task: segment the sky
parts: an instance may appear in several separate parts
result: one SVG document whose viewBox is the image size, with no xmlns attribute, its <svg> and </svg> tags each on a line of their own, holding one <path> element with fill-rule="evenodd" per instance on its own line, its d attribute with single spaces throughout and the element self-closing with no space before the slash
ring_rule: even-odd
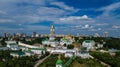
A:
<svg viewBox="0 0 120 67">
<path fill-rule="evenodd" d="M 40 34 L 48 34 L 49 32 L 50 26 L 53 25 L 55 26 L 55 30 L 56 34 L 71 34 L 75 35 L 78 33 L 81 35 L 85 34 L 86 35 L 92 35 L 95 33 L 99 33 L 97 34 L 103 35 L 103 32 L 108 32 L 109 34 L 109 36 L 120 37 L 120 0 L 0 0 L 0 34 L 3 34 L 4 32 L 17 33 L 23 33 L 32 34 L 32 32 L 36 32 Z"/>
</svg>

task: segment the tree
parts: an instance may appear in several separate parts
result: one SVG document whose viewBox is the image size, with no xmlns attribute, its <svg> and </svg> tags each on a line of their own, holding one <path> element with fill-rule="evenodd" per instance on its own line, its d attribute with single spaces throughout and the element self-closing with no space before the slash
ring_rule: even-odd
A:
<svg viewBox="0 0 120 67">
<path fill-rule="evenodd" d="M 5 63 L 0 61 L 0 67 L 6 67 L 6 64 Z"/>
<path fill-rule="evenodd" d="M 68 45 L 64 44 L 64 48 L 65 47 Z"/>
<path fill-rule="evenodd" d="M 69 45 L 68 44 L 67 49 L 73 49 L 75 47 L 73 45 Z"/>
<path fill-rule="evenodd" d="M 5 41 L 5 39 L 4 37 L 2 41 L 1 39 L 1 45 L 6 46 L 7 45 Z"/>
</svg>

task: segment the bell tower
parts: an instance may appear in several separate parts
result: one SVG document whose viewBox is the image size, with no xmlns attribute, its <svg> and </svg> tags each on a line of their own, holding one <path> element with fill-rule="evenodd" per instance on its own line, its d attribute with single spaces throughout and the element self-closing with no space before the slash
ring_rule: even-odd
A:
<svg viewBox="0 0 120 67">
<path fill-rule="evenodd" d="M 55 36 L 54 38 L 55 34 L 55 29 L 54 25 L 51 25 L 50 30 L 50 40 L 53 40 L 51 41 L 55 40 Z"/>
</svg>

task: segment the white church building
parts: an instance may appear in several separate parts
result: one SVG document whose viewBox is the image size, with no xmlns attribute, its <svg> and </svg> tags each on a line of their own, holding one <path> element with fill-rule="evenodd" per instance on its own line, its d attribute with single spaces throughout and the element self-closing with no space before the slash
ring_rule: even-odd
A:
<svg viewBox="0 0 120 67">
<path fill-rule="evenodd" d="M 49 45 L 53 47 L 55 47 L 60 43 L 57 41 L 55 41 L 55 28 L 53 24 L 50 29 L 50 32 L 49 39 L 46 39 L 42 41 L 42 44 L 45 45 Z"/>
<path fill-rule="evenodd" d="M 94 49 L 95 43 L 95 41 L 91 40 L 85 40 L 84 42 L 83 40 L 82 47 L 84 47 L 88 50 L 87 51 Z"/>
</svg>

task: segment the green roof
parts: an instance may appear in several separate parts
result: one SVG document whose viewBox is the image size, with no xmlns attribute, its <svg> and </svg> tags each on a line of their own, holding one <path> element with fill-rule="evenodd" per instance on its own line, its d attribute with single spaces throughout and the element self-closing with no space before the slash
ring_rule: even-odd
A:
<svg viewBox="0 0 120 67">
<path fill-rule="evenodd" d="M 62 60 L 57 60 L 56 64 L 61 65 L 62 64 Z"/>
<path fill-rule="evenodd" d="M 50 40 L 46 38 L 41 41 L 46 41 Z"/>
<path fill-rule="evenodd" d="M 92 40 L 85 40 L 86 43 L 95 42 Z"/>
<path fill-rule="evenodd" d="M 23 51 L 28 53 L 32 53 L 34 52 L 27 50 L 29 51 Z"/>
<path fill-rule="evenodd" d="M 8 45 L 18 45 L 15 43 L 11 43 Z"/>
<path fill-rule="evenodd" d="M 13 54 L 24 55 L 26 53 L 22 52 L 10 52 Z"/>
</svg>

